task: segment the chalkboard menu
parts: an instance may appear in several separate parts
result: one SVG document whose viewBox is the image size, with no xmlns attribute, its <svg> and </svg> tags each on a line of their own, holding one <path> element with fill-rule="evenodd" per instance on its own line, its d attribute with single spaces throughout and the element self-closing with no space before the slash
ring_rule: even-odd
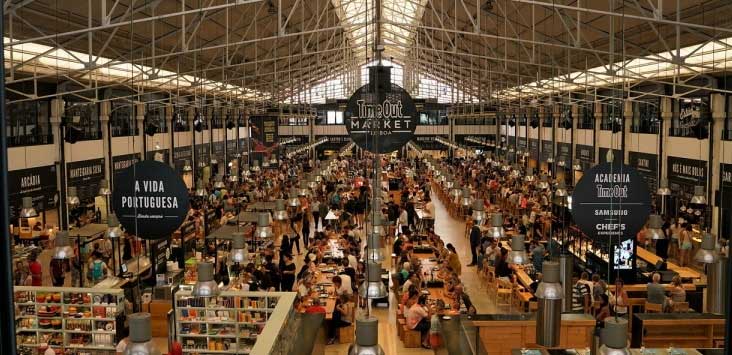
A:
<svg viewBox="0 0 732 355">
<path fill-rule="evenodd" d="M 415 135 L 412 140 L 423 150 L 440 150 L 444 148 L 444 145 L 436 141 L 436 137 L 440 137 L 447 140 L 448 136 L 446 135 Z M 465 142 L 467 143 L 474 144 L 476 143 Z"/>
<path fill-rule="evenodd" d="M 586 170 L 590 168 L 595 165 L 595 161 L 594 146 L 577 144 L 575 147 L 576 151 L 576 160 L 582 165 L 582 169 Z"/>
<path fill-rule="evenodd" d="M 658 187 L 658 155 L 631 151 L 629 153 L 629 165 L 635 168 L 640 175 L 645 179 L 649 187 L 649 191 L 654 194 Z"/>
<path fill-rule="evenodd" d="M 218 142 L 213 142 L 211 146 L 212 150 L 211 152 L 212 158 L 214 158 L 221 162 L 224 160 L 224 144 L 223 140 Z"/>
<path fill-rule="evenodd" d="M 67 163 L 67 185 L 77 187 L 77 195 L 83 203 L 93 202 L 98 193 L 100 182 L 105 177 L 105 158 L 94 159 Z"/>
<path fill-rule="evenodd" d="M 530 138 L 528 141 L 528 150 L 532 159 L 538 159 L 540 155 L 539 156 L 540 150 L 540 142 L 538 139 L 534 139 Z"/>
<path fill-rule="evenodd" d="M 669 156 L 667 168 L 667 178 L 671 189 L 687 196 L 692 196 L 694 191 L 694 186 L 699 185 L 706 186 L 708 174 L 706 161 Z"/>
<path fill-rule="evenodd" d="M 183 172 L 183 168 L 187 160 L 193 165 L 192 156 L 192 151 L 191 146 L 186 146 L 184 147 L 180 147 L 174 148 L 173 153 L 173 158 L 175 169 L 179 174 Z"/>
<path fill-rule="evenodd" d="M 39 212 L 55 207 L 57 195 L 57 177 L 55 165 L 45 166 L 18 170 L 8 171 L 8 196 L 10 207 L 9 209 L 11 221 L 17 217 L 22 207 L 22 197 L 32 197 L 34 209 Z M 11 223 L 18 223 L 16 221 Z"/>
<path fill-rule="evenodd" d="M 553 141 L 549 140 L 542 140 L 541 143 L 541 160 L 544 161 L 548 161 L 549 159 L 553 159 L 554 155 L 554 145 Z"/>
</svg>

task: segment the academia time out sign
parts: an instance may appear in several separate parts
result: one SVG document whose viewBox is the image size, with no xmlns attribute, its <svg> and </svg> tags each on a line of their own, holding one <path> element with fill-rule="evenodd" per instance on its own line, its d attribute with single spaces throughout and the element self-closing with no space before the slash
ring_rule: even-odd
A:
<svg viewBox="0 0 732 355">
<path fill-rule="evenodd" d="M 651 211 L 650 193 L 645 179 L 632 167 L 618 163 L 603 163 L 593 167 L 586 172 L 577 184 L 572 196 L 572 213 L 574 221 L 582 231 L 594 240 L 601 242 L 624 240 L 634 237 L 645 223 Z"/>
<path fill-rule="evenodd" d="M 138 162 L 118 174 L 115 178 L 115 188 L 113 198 L 114 208 L 122 226 L 130 233 L 140 238 L 152 240 L 169 237 L 184 221 L 188 213 L 189 203 L 187 187 L 181 178 L 172 168 L 162 162 L 146 160 Z"/>
<path fill-rule="evenodd" d="M 365 85 L 360 88 L 349 98 L 344 116 L 344 123 L 352 140 L 361 148 L 374 153 L 388 153 L 399 149 L 413 138 L 418 118 L 416 107 L 410 95 L 403 89 L 397 85 L 392 84 L 388 90 L 377 90 L 371 93 L 369 85 Z"/>
</svg>

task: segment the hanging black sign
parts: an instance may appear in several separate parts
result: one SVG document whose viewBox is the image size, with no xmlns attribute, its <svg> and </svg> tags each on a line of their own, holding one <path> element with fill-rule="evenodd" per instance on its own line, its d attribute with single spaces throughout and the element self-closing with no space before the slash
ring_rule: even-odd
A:
<svg viewBox="0 0 732 355">
<path fill-rule="evenodd" d="M 554 155 L 554 144 L 552 141 L 548 140 L 542 140 L 541 143 L 541 156 L 543 161 L 548 161 L 549 159 L 553 159 Z"/>
<path fill-rule="evenodd" d="M 410 95 L 401 87 L 389 82 L 389 75 L 380 75 L 381 71 L 390 72 L 382 67 L 370 67 L 371 75 L 374 79 L 378 77 L 379 83 L 372 83 L 362 86 L 349 98 L 344 115 L 344 122 L 349 135 L 358 146 L 367 151 L 378 153 L 389 153 L 401 148 L 412 139 L 419 119 L 415 105 Z"/>
<path fill-rule="evenodd" d="M 113 172 L 116 174 L 126 169 L 131 166 L 140 161 L 141 153 L 133 153 L 135 154 L 130 154 L 115 156 L 112 158 L 113 164 Z"/>
<path fill-rule="evenodd" d="M 183 168 L 187 160 L 191 164 L 193 164 L 192 157 L 192 146 L 185 146 L 183 147 L 177 147 L 173 149 L 173 158 L 175 169 L 179 174 L 183 172 Z"/>
<path fill-rule="evenodd" d="M 704 118 L 708 119 L 710 114 L 709 105 L 709 98 L 707 95 L 706 97 L 688 98 L 679 99 L 677 111 L 673 113 L 678 116 L 678 128 L 689 128 L 697 125 L 700 119 Z"/>
<path fill-rule="evenodd" d="M 141 161 L 120 173 L 114 190 L 113 201 L 114 208 L 122 226 L 130 233 L 144 239 L 154 240 L 168 237 L 181 226 L 187 215 L 189 206 L 188 191 L 184 182 L 180 176 L 166 164 L 155 161 Z"/>
<path fill-rule="evenodd" d="M 22 197 L 32 197 L 34 208 L 39 212 L 55 207 L 57 199 L 57 186 L 56 165 L 45 166 L 18 170 L 8 171 L 8 198 L 10 206 L 9 210 L 11 219 L 15 219 L 22 207 Z"/>
<path fill-rule="evenodd" d="M 528 149 L 527 144 L 527 138 L 525 137 L 518 137 L 517 144 L 517 149 L 523 152 L 524 152 Z"/>
<path fill-rule="evenodd" d="M 609 242 L 617 242 L 633 238 L 645 223 L 651 212 L 651 202 L 649 190 L 644 178 L 632 167 L 618 163 L 601 163 L 585 172 L 572 193 L 571 209 L 573 218 L 580 230 L 594 240 L 607 246 Z"/>
<path fill-rule="evenodd" d="M 167 164 L 169 161 L 169 150 L 167 149 L 161 149 L 163 150 L 158 150 L 150 151 L 146 152 L 146 156 L 145 160 L 155 160 L 160 161 Z"/>
<path fill-rule="evenodd" d="M 537 139 L 529 138 L 528 143 L 528 150 L 532 159 L 537 159 L 539 158 L 540 148 L 540 141 Z"/>
<path fill-rule="evenodd" d="M 252 154 L 252 159 L 260 162 L 260 167 L 262 161 L 266 159 L 270 161 L 270 155 L 276 154 L 276 150 L 279 144 L 279 138 L 277 129 L 278 125 L 278 117 L 271 115 L 259 115 L 250 117 L 250 125 L 252 144 L 251 150 Z"/>
<path fill-rule="evenodd" d="M 576 158 L 582 162 L 587 163 L 591 165 L 595 163 L 594 146 L 576 144 Z"/>
<path fill-rule="evenodd" d="M 657 175 L 658 169 L 658 160 L 657 155 L 630 151 L 629 154 L 629 165 L 633 166 L 645 179 L 649 187 L 650 192 L 653 194 L 658 189 Z"/>
<path fill-rule="evenodd" d="M 699 185 L 705 186 L 707 179 L 707 161 L 668 156 L 667 177 L 672 190 L 681 192 L 688 195 L 693 195 L 694 186 Z"/>
<path fill-rule="evenodd" d="M 720 166 L 720 186 L 723 187 L 728 188 L 732 188 L 732 164 L 727 164 L 721 163 Z"/>
<path fill-rule="evenodd" d="M 599 157 L 598 161 L 602 163 L 607 162 L 607 155 L 609 150 L 610 152 L 610 148 L 602 147 L 598 148 Z M 621 162 L 624 159 L 622 150 L 614 149 L 612 149 L 613 155 L 613 161 Z"/>
<path fill-rule="evenodd" d="M 556 144 L 557 154 L 556 152 L 557 158 L 557 162 L 562 160 L 567 164 L 565 165 L 570 166 L 571 162 L 571 155 L 572 145 L 569 143 L 557 142 Z"/>
<path fill-rule="evenodd" d="M 67 163 L 67 182 L 68 186 L 73 186 L 77 188 L 77 195 L 82 202 L 86 202 L 93 201 L 98 194 L 100 182 L 105 177 L 105 158 L 80 161 Z"/>
<path fill-rule="evenodd" d="M 416 135 L 412 140 L 423 150 L 439 150 L 443 149 L 444 145 L 436 141 L 437 136 L 447 140 L 448 135 Z M 470 145 L 476 143 L 464 142 Z M 458 139 L 456 134 L 456 140 Z"/>
<path fill-rule="evenodd" d="M 228 140 L 226 143 L 226 153 L 230 160 L 231 159 L 233 158 L 237 151 L 237 143 L 236 139 L 232 139 L 234 140 Z"/>
</svg>

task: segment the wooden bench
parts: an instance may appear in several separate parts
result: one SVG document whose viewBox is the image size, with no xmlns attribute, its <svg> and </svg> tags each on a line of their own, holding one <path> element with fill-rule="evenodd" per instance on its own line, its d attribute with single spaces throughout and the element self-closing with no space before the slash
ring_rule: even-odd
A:
<svg viewBox="0 0 732 355">
<path fill-rule="evenodd" d="M 419 331 L 410 329 L 405 324 L 403 327 L 403 344 L 405 348 L 421 348 L 421 334 Z"/>
<path fill-rule="evenodd" d="M 404 329 L 406 324 L 406 320 L 403 318 L 398 318 L 397 321 L 397 330 L 398 336 L 401 341 L 404 341 Z"/>
</svg>

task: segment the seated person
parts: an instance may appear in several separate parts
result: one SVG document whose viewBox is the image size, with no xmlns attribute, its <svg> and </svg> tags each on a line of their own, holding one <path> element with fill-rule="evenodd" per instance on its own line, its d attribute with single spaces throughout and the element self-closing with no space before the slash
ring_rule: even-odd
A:
<svg viewBox="0 0 732 355">
<path fill-rule="evenodd" d="M 349 296 L 343 295 L 336 299 L 335 307 L 333 312 L 331 325 L 328 329 L 328 345 L 334 344 L 336 339 L 336 329 L 350 326 L 353 322 L 353 313 L 354 305 Z"/>
<path fill-rule="evenodd" d="M 464 292 L 464 287 L 461 285 L 457 285 L 454 292 L 452 296 L 452 309 L 461 313 L 474 314 L 476 313 L 476 309 L 472 303 L 469 296 Z"/>
<path fill-rule="evenodd" d="M 412 285 L 408 290 L 408 291 L 403 293 L 400 303 L 403 315 L 409 307 L 416 302 L 419 295 L 419 291 L 417 290 L 416 285 Z"/>
<path fill-rule="evenodd" d="M 334 285 L 336 295 L 340 296 L 344 295 L 349 297 L 353 295 L 352 282 L 350 276 L 344 274 L 342 275 L 333 276 L 332 281 Z"/>
<path fill-rule="evenodd" d="M 407 328 L 421 332 L 422 343 L 422 347 L 429 349 L 430 347 L 428 340 L 428 332 L 430 328 L 430 312 L 426 305 L 427 299 L 427 295 L 423 295 L 418 298 L 418 301 L 407 310 L 405 314 Z"/>
<path fill-rule="evenodd" d="M 661 276 L 659 273 L 653 273 L 652 278 L 652 282 L 647 285 L 647 303 L 658 304 L 664 305 L 666 301 L 665 290 L 664 286 L 660 284 Z"/>
<path fill-rule="evenodd" d="M 420 282 L 419 278 L 419 274 L 412 272 L 402 286 L 402 292 L 407 292 L 409 288 L 413 285 L 417 287 L 418 291 L 419 289 Z"/>
<path fill-rule="evenodd" d="M 686 292 L 681 282 L 680 276 L 675 275 L 671 282 L 671 288 L 669 292 L 669 298 L 667 298 L 668 306 L 668 310 L 673 311 L 674 304 L 686 302 Z"/>
</svg>

